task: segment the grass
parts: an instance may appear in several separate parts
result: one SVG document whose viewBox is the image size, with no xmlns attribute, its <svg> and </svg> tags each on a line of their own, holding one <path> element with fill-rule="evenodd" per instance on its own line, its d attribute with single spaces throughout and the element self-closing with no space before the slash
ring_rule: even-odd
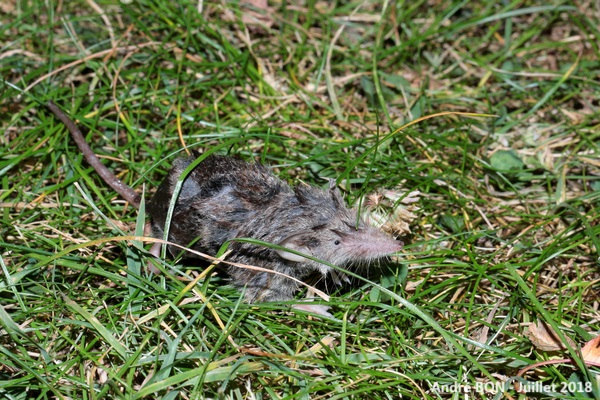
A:
<svg viewBox="0 0 600 400">
<path fill-rule="evenodd" d="M 1 4 L 0 60 L 1 188 L 0 396 L 9 399 L 82 398 L 372 399 L 507 398 L 600 398 L 597 366 L 584 362 L 577 348 L 597 335 L 599 324 L 600 112 L 600 18 L 594 2 L 375 2 L 270 2 L 267 11 L 257 2 L 45 2 L 36 0 Z M 132 187 L 152 193 L 183 148 L 234 154 L 268 163 L 284 180 L 324 185 L 324 178 L 337 178 L 348 202 L 382 214 L 408 245 L 388 270 L 331 294 L 331 320 L 289 310 L 288 304 L 245 304 L 221 276 L 204 279 L 202 269 L 168 258 L 161 264 L 162 274 L 148 274 L 144 267 L 149 257 L 134 240 L 118 239 L 142 227 L 144 217 L 106 186 L 84 161 L 64 129 L 43 105 L 51 99 L 76 119 L 107 166 Z M 495 114 L 494 119 L 450 115 L 430 118 L 382 139 L 410 121 L 444 111 Z M 538 366 L 522 375 L 527 394 L 517 393 L 511 381 L 523 367 L 563 358 L 573 360 Z M 420 191 L 415 203 L 392 202 L 372 193 L 390 193 L 404 199 L 409 192 Z M 559 339 L 529 333 L 530 323 L 545 322 Z M 552 348 L 571 337 L 573 345 Z"/>
</svg>

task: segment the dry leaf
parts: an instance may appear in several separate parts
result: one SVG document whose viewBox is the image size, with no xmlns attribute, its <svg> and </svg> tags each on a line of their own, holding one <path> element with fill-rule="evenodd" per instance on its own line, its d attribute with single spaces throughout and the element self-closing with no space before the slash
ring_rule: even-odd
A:
<svg viewBox="0 0 600 400">
<path fill-rule="evenodd" d="M 588 362 L 600 363 L 600 336 L 598 336 L 593 339 L 587 342 L 581 350 L 582 354 L 584 360 Z"/>
<path fill-rule="evenodd" d="M 246 24 L 251 25 L 255 24 L 262 25 L 266 27 L 270 27 L 273 25 L 274 21 L 270 15 L 267 0 L 242 0 L 240 4 L 245 4 L 253 8 L 265 11 L 267 13 L 261 13 L 248 9 L 244 10 L 242 17 L 242 21 Z"/>
<path fill-rule="evenodd" d="M 103 368 L 99 367 L 98 367 L 96 371 L 98 377 L 97 382 L 99 384 L 105 384 L 108 380 L 108 374 Z"/>
<path fill-rule="evenodd" d="M 332 347 L 335 340 L 335 337 L 331 336 L 324 336 L 320 341 L 320 342 L 314 345 L 309 349 L 297 354 L 297 356 L 302 357 L 313 357 L 325 347 Z"/>
<path fill-rule="evenodd" d="M 16 14 L 15 12 L 16 8 L 16 1 L 13 2 L 9 1 L 2 1 L 4 2 L 0 2 L 0 12 L 7 14 L 17 15 Z"/>
<path fill-rule="evenodd" d="M 268 9 L 268 5 L 267 0 L 242 0 L 241 3 L 249 4 L 250 5 L 260 9 L 266 10 Z"/>
<path fill-rule="evenodd" d="M 536 324 L 529 324 L 529 338 L 536 347 L 544 351 L 554 351 L 565 350 L 566 348 L 565 344 L 560 339 L 550 326 L 539 320 Z M 576 344 L 572 340 L 567 337 L 568 342 L 571 347 L 575 348 Z"/>
</svg>

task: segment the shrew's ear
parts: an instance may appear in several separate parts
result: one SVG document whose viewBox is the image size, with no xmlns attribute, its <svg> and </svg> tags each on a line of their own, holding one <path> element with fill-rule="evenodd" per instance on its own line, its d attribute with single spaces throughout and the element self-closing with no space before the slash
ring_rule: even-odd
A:
<svg viewBox="0 0 600 400">
<path fill-rule="evenodd" d="M 329 187 L 328 189 L 331 197 L 337 209 L 338 208 L 344 208 L 345 206 L 343 198 L 341 193 L 339 189 L 336 184 L 336 182 L 334 179 L 330 179 L 329 182 Z"/>
<path fill-rule="evenodd" d="M 285 239 L 278 244 L 281 246 L 305 254 L 312 255 L 309 249 L 304 242 L 302 234 L 296 234 Z M 300 262 L 307 261 L 307 258 L 282 250 L 276 250 L 277 254 L 283 258 L 290 261 L 296 262 Z"/>
</svg>

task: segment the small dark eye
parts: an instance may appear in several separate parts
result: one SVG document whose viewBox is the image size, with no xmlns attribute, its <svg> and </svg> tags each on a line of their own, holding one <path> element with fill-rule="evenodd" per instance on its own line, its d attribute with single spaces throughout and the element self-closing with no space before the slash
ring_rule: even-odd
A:
<svg viewBox="0 0 600 400">
<path fill-rule="evenodd" d="M 339 245 L 341 243 L 340 240 L 335 240 L 334 244 L 337 245 Z"/>
</svg>

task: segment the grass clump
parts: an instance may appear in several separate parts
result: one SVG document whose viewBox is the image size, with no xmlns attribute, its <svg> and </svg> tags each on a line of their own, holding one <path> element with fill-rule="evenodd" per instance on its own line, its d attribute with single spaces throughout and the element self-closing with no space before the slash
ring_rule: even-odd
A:
<svg viewBox="0 0 600 400">
<path fill-rule="evenodd" d="M 1 4 L 0 107 L 3 146 L 0 161 L 1 199 L 0 394 L 7 398 L 311 398 L 449 398 L 467 393 L 472 397 L 600 398 L 596 365 L 578 349 L 598 333 L 598 264 L 600 199 L 598 42 L 600 18 L 592 3 L 415 2 L 234 2 L 33 2 Z M 150 194 L 164 176 L 172 160 L 186 148 L 237 155 L 270 164 L 283 179 L 324 185 L 324 178 L 336 178 L 346 192 L 346 199 L 387 220 L 390 229 L 402 234 L 407 248 L 390 268 L 333 294 L 330 320 L 292 311 L 284 304 L 245 304 L 221 276 L 168 258 L 160 264 L 161 274 L 150 274 L 144 268 L 149 257 L 139 242 L 122 237 L 142 228 L 145 219 L 104 184 L 84 161 L 65 131 L 43 105 L 51 99 L 76 118 L 104 163 L 129 185 Z M 409 122 L 440 112 L 495 114 L 496 118 L 470 118 L 454 114 L 430 118 L 396 131 Z M 524 395 L 511 383 L 518 375 Z"/>
</svg>

